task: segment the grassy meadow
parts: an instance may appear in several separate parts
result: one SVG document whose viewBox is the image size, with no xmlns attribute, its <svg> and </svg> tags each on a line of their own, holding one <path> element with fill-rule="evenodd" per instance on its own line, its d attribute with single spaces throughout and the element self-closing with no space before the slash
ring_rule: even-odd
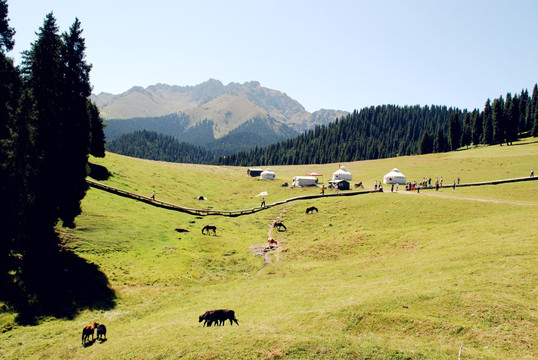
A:
<svg viewBox="0 0 538 360">
<path fill-rule="evenodd" d="M 196 216 L 164 209 L 91 188 L 82 204 L 83 214 L 77 218 L 77 229 L 57 228 L 66 248 L 99 267 L 118 296 L 112 310 L 85 310 L 74 319 L 43 318 L 36 326 L 17 326 L 13 312 L 0 312 L 0 359 L 457 359 L 461 347 L 461 359 L 538 359 L 538 256 L 538 180 L 500 185 L 434 190 L 406 193 L 401 185 L 398 193 L 392 193 L 386 185 L 384 193 L 295 201 L 240 217 Z M 267 190 L 267 204 L 301 195 L 319 193 L 319 189 L 280 187 L 297 175 L 319 172 L 325 185 L 339 164 L 271 167 L 278 177 L 274 182 L 248 177 L 247 168 L 167 163 L 129 158 L 110 153 L 103 159 L 90 160 L 108 168 L 112 176 L 102 183 L 148 196 L 155 190 L 157 199 L 188 207 L 223 210 L 245 209 L 261 205 L 259 193 Z M 446 185 L 460 177 L 462 183 L 529 176 L 531 167 L 538 171 L 538 142 L 533 138 L 509 146 L 482 147 L 441 154 L 342 163 L 353 175 L 353 183 L 362 181 L 368 191 L 393 168 L 399 168 L 409 181 L 442 176 Z M 233 308 L 241 326 L 202 327 L 197 315 L 216 308 Z M 253 246 L 266 243 L 270 226 L 278 218 L 289 228 L 286 232 L 271 231 L 280 247 L 267 255 L 269 263 L 253 253 Z M 108 325 L 108 341 L 81 346 L 81 328 L 94 321 Z M 203 236 L 200 229 L 207 224 L 217 225 L 217 236 Z M 319 213 L 305 215 L 306 206 L 317 206 Z M 176 233 L 175 228 L 188 229 L 188 233 Z"/>
</svg>

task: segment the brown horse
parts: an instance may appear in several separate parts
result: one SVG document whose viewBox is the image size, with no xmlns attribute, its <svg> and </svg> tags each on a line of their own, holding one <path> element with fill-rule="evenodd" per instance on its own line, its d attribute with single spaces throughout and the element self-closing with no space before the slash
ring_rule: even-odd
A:
<svg viewBox="0 0 538 360">
<path fill-rule="evenodd" d="M 205 225 L 202 230 L 202 234 L 207 234 L 205 233 L 206 231 L 209 236 L 212 231 L 214 236 L 215 235 L 216 237 L 216 226 L 212 225 Z"/>
<path fill-rule="evenodd" d="M 91 334 L 92 338 L 92 342 L 94 339 L 94 333 L 95 329 L 99 324 L 95 322 L 93 324 L 87 325 L 83 328 L 82 333 L 82 345 L 87 345 L 85 344 L 89 341 L 89 337 Z"/>
</svg>

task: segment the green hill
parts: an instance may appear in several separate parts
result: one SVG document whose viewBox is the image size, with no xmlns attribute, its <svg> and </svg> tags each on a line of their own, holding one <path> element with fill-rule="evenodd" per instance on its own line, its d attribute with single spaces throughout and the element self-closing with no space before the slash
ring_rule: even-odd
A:
<svg viewBox="0 0 538 360">
<path fill-rule="evenodd" d="M 461 348 L 461 359 L 537 359 L 536 336 L 538 329 L 536 311 L 538 180 L 502 185 L 411 192 L 399 191 L 291 202 L 239 217 L 197 216 L 163 209 L 91 188 L 83 202 L 76 229 L 59 229 L 65 247 L 88 261 L 97 264 L 117 293 L 116 306 L 110 310 L 86 310 L 74 319 L 45 318 L 37 326 L 18 326 L 7 308 L 0 315 L 0 358 L 7 359 L 332 359 L 457 359 Z M 166 163 L 125 157 L 109 153 L 106 158 L 91 161 L 107 167 L 112 176 L 103 183 L 150 197 L 154 189 L 159 200 L 195 208 L 231 210 L 260 206 L 260 192 L 267 191 L 267 204 L 297 196 L 319 193 L 319 189 L 281 187 L 294 176 L 317 172 L 325 184 L 340 164 L 271 167 L 278 177 L 274 182 L 248 177 L 245 167 L 235 167 Z M 411 181 L 442 176 L 447 184 L 459 177 L 463 183 L 528 176 L 531 168 L 537 169 L 538 142 L 532 138 L 509 146 L 482 147 L 446 153 L 342 163 L 353 175 L 353 183 L 362 181 L 368 190 L 395 166 Z M 203 327 L 197 316 L 215 308 L 233 308 L 241 326 Z M 108 325 L 108 341 L 81 347 L 81 328 L 93 320 Z M 270 226 L 277 219 L 286 224 L 288 232 L 270 232 L 280 247 L 262 257 L 254 254 L 266 245 Z M 201 235 L 201 228 L 208 223 L 217 226 L 217 236 Z M 306 216 L 305 207 L 315 205 L 320 211 Z M 176 227 L 190 231 L 178 234 Z"/>
</svg>

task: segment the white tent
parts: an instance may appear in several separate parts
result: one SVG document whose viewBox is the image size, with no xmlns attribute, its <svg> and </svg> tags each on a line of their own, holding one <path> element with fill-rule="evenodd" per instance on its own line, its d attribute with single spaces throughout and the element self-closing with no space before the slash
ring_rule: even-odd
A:
<svg viewBox="0 0 538 360">
<path fill-rule="evenodd" d="M 405 185 L 406 183 L 406 176 L 401 173 L 397 168 L 394 168 L 388 173 L 384 176 L 383 180 L 384 184 L 398 184 Z"/>
<path fill-rule="evenodd" d="M 269 169 L 267 169 L 260 174 L 260 179 L 274 180 L 276 176 L 276 174 L 272 171 Z"/>
<path fill-rule="evenodd" d="M 318 180 L 316 177 L 312 176 L 295 176 L 294 178 L 293 176 L 292 186 L 301 187 L 313 186 L 317 186 Z"/>
<path fill-rule="evenodd" d="M 352 174 L 343 167 L 341 167 L 341 168 L 334 172 L 332 177 L 332 181 L 339 180 L 346 180 L 348 181 L 352 180 Z"/>
</svg>

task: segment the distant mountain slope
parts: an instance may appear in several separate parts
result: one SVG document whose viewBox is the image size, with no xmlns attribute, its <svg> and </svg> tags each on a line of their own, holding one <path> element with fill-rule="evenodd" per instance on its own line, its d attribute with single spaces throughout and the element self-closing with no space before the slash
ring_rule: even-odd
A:
<svg viewBox="0 0 538 360">
<path fill-rule="evenodd" d="M 318 124 L 326 124 L 349 113 L 338 110 L 322 110 L 311 113 L 307 112 L 301 104 L 280 91 L 269 89 L 261 86 L 259 82 L 252 81 L 243 84 L 231 83 L 225 86 L 219 81 L 213 79 L 195 86 L 174 86 L 163 84 L 152 85 L 146 88 L 134 87 L 124 93 L 117 95 L 102 93 L 92 95 L 92 99 L 101 110 L 101 115 L 106 119 L 153 118 L 180 112 L 188 114 L 191 118 L 191 125 L 204 120 L 212 120 L 214 124 L 214 131 L 216 138 L 223 136 L 237 126 L 253 117 L 259 117 L 266 116 L 283 123 L 294 129 L 299 133 Z"/>
</svg>

